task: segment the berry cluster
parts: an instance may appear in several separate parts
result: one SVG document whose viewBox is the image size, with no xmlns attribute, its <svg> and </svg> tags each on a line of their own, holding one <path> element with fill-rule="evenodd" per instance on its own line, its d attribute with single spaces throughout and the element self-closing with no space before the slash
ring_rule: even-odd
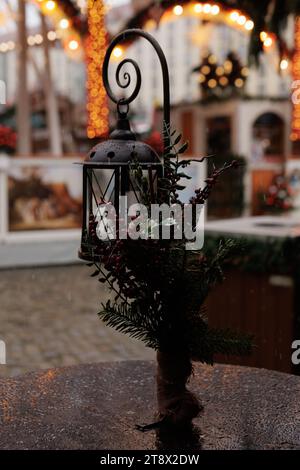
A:
<svg viewBox="0 0 300 470">
<path fill-rule="evenodd" d="M 191 204 L 204 204 L 209 197 L 214 187 L 217 183 L 220 176 L 226 171 L 233 168 L 237 168 L 241 165 L 237 160 L 233 160 L 230 162 L 224 164 L 221 168 L 217 169 L 215 168 L 210 176 L 205 180 L 206 186 L 202 189 L 195 189 L 195 196 L 189 199 Z"/>
</svg>

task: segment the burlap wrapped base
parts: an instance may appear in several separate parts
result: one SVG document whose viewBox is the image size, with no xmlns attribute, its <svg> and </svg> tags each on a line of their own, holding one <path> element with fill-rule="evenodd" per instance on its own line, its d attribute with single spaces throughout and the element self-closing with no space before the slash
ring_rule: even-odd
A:
<svg viewBox="0 0 300 470">
<path fill-rule="evenodd" d="M 192 364 L 189 355 L 183 351 L 168 351 L 170 352 L 160 351 L 157 354 L 157 392 L 159 419 L 163 424 L 180 427 L 189 425 L 195 417 L 197 417 L 202 408 L 198 400 L 194 394 L 187 389 L 187 384 L 192 372 Z"/>
</svg>

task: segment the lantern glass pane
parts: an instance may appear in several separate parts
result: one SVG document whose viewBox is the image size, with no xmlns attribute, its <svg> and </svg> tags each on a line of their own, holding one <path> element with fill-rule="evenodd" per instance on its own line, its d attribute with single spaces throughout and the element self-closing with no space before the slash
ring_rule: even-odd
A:
<svg viewBox="0 0 300 470">
<path fill-rule="evenodd" d="M 116 234 L 116 221 L 115 206 L 116 184 L 116 180 L 117 170 L 105 169 L 96 169 L 88 169 L 87 176 L 88 184 L 88 201 L 89 223 L 89 230 L 90 234 L 94 231 L 96 239 L 94 235 L 94 243 L 97 239 L 104 241 L 115 238 Z"/>
<path fill-rule="evenodd" d="M 107 241 L 118 238 L 121 233 L 119 230 L 124 230 L 124 223 L 129 224 L 133 217 L 138 216 L 140 212 L 139 204 L 143 203 L 139 186 L 135 178 L 134 172 L 127 166 L 118 166 L 113 169 L 101 168 L 87 168 L 86 173 L 86 182 L 87 192 L 86 207 L 88 235 L 91 244 L 95 247 L 102 241 Z M 157 184 L 160 167 L 148 167 L 142 169 L 142 175 L 148 183 L 148 202 L 152 201 L 156 202 Z M 126 196 L 125 200 L 119 198 Z"/>
<path fill-rule="evenodd" d="M 97 205 L 110 202 L 114 204 L 115 176 L 115 171 L 108 169 L 91 169 L 93 170 L 88 170 L 89 174 L 89 185 L 91 186 L 93 198 L 93 206 L 96 210 Z"/>
</svg>

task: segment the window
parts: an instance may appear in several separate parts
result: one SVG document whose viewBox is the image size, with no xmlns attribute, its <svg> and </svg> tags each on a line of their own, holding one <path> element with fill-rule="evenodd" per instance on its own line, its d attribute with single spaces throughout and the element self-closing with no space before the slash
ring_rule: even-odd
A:
<svg viewBox="0 0 300 470">
<path fill-rule="evenodd" d="M 278 115 L 270 111 L 259 116 L 255 121 L 253 125 L 253 136 L 252 159 L 258 161 L 264 159 L 262 158 L 281 160 L 284 158 L 284 120 Z"/>
</svg>

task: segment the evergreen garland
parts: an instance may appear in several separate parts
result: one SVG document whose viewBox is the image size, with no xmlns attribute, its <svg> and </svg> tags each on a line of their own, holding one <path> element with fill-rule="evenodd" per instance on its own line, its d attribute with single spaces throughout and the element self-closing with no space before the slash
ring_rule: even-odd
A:
<svg viewBox="0 0 300 470">
<path fill-rule="evenodd" d="M 271 33 L 276 34 L 278 48 L 280 57 L 287 53 L 287 47 L 284 35 L 284 30 L 287 23 L 287 19 L 290 14 L 300 15 L 300 0 L 262 0 L 258 1 L 248 0 L 219 0 L 217 3 L 228 9 L 238 9 L 244 12 L 251 18 L 254 23 L 254 27 L 251 34 L 251 39 L 249 47 L 249 58 L 257 62 L 259 56 L 263 51 L 263 43 L 260 38 L 260 32 L 265 31 Z M 158 5 L 165 10 L 178 4 L 182 5 L 190 3 L 191 0 L 153 0 L 150 4 L 140 11 L 127 23 L 126 28 L 143 28 L 143 25 L 152 17 L 153 7 Z"/>
<path fill-rule="evenodd" d="M 197 66 L 192 69 L 192 73 L 198 73 L 198 78 L 202 94 L 202 99 L 204 100 L 213 97 L 220 98 L 218 97 L 227 98 L 242 95 L 248 74 L 248 68 L 242 65 L 237 55 L 233 52 L 229 52 L 224 63 L 223 64 L 217 63 L 217 60 L 214 55 L 210 53 L 203 57 L 202 62 Z"/>
<path fill-rule="evenodd" d="M 300 244 L 298 238 L 287 237 L 257 236 L 250 235 L 246 237 L 242 237 L 239 235 L 232 236 L 234 240 L 238 236 L 238 249 L 230 258 L 224 259 L 223 268 L 229 269 L 233 268 L 243 272 L 256 273 L 275 273 L 285 275 L 300 275 Z M 223 237 L 218 234 L 206 233 L 205 237 L 204 252 L 209 258 L 215 253 L 218 248 L 219 244 L 223 241 Z"/>
</svg>

